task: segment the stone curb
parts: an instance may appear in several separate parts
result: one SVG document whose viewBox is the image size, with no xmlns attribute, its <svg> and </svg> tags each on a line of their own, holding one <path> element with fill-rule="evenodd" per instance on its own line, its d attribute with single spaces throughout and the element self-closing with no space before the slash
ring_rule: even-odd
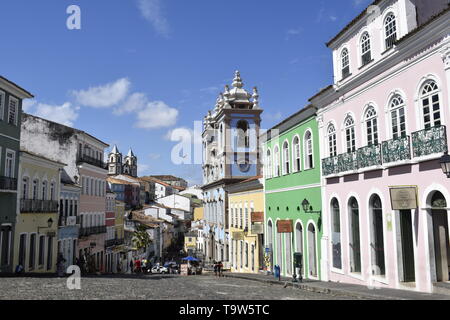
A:
<svg viewBox="0 0 450 320">
<path fill-rule="evenodd" d="M 294 283 L 287 281 L 282 281 L 261 279 L 253 278 L 235 274 L 225 274 L 224 277 L 243 279 L 253 281 L 255 281 L 272 285 L 280 285 L 286 287 L 291 287 L 302 290 L 310 292 L 340 296 L 354 297 L 362 299 L 368 299 L 375 300 L 373 299 L 394 300 L 409 300 L 405 298 L 386 296 L 375 295 L 365 294 L 347 290 L 333 288 L 333 289 L 316 286 L 310 284 L 298 283 Z"/>
</svg>

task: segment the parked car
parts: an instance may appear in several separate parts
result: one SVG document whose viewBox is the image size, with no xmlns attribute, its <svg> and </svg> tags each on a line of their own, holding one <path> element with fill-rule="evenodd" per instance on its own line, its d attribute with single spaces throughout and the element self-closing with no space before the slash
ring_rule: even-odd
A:
<svg viewBox="0 0 450 320">
<path fill-rule="evenodd" d="M 160 266 L 155 266 L 151 269 L 151 273 L 154 274 L 166 274 L 168 273 L 168 269 L 166 267 Z"/>
</svg>

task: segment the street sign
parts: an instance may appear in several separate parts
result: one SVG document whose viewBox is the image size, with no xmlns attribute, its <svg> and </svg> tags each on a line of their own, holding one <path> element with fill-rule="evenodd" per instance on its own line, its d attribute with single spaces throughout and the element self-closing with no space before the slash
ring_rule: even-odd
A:
<svg viewBox="0 0 450 320">
<path fill-rule="evenodd" d="M 262 212 L 252 212 L 251 215 L 251 221 L 252 223 L 257 222 L 264 222 L 264 213 Z"/>
<path fill-rule="evenodd" d="M 261 223 L 252 223 L 252 225 L 251 230 L 252 234 L 264 234 L 264 225 Z"/>
<path fill-rule="evenodd" d="M 233 240 L 239 240 L 237 241 L 244 240 L 244 232 L 233 232 L 232 235 Z"/>
</svg>

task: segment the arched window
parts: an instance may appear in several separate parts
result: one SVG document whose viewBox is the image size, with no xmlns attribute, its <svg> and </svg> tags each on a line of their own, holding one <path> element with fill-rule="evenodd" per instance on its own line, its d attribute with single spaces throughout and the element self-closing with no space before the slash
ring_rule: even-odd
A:
<svg viewBox="0 0 450 320">
<path fill-rule="evenodd" d="M 289 154 L 290 154 L 289 150 L 289 146 L 288 142 L 285 142 L 283 145 L 283 174 L 288 174 L 290 173 L 289 158 Z"/>
<path fill-rule="evenodd" d="M 331 213 L 332 236 L 332 251 L 333 267 L 338 269 L 342 269 L 342 260 L 341 241 L 341 237 L 340 214 L 340 208 L 338 200 L 335 197 L 331 202 L 331 209 L 332 215 Z"/>
<path fill-rule="evenodd" d="M 337 145 L 336 130 L 334 125 L 332 124 L 330 124 L 327 131 L 328 136 L 329 156 L 332 157 L 338 156 L 337 155 Z"/>
<path fill-rule="evenodd" d="M 406 122 L 405 107 L 405 103 L 403 99 L 400 95 L 395 95 L 392 99 L 390 104 L 392 129 L 392 135 L 393 139 L 406 138 Z"/>
<path fill-rule="evenodd" d="M 240 148 L 249 148 L 249 125 L 247 121 L 241 120 L 237 123 L 238 136 L 238 140 L 237 147 Z"/>
<path fill-rule="evenodd" d="M 279 177 L 280 175 L 280 162 L 279 147 L 277 146 L 275 146 L 274 151 L 274 175 L 275 177 Z"/>
<path fill-rule="evenodd" d="M 361 262 L 360 241 L 360 237 L 359 214 L 359 205 L 357 200 L 353 196 L 349 201 L 349 214 L 350 236 L 349 242 L 350 250 L 350 261 L 351 265 L 350 266 L 351 272 L 356 273 L 361 273 Z"/>
<path fill-rule="evenodd" d="M 303 229 L 301 224 L 297 222 L 296 227 L 296 249 L 295 247 L 296 252 L 301 253 L 303 253 Z"/>
<path fill-rule="evenodd" d="M 355 152 L 356 150 L 355 126 L 355 124 L 354 120 L 351 116 L 347 116 L 347 117 L 344 123 L 346 139 L 346 143 L 347 153 Z"/>
<path fill-rule="evenodd" d="M 29 198 L 29 179 L 27 178 L 23 178 L 22 187 L 22 199 L 26 199 L 25 200 Z"/>
<path fill-rule="evenodd" d="M 439 88 L 435 81 L 432 80 L 425 83 L 421 91 L 421 99 L 423 111 L 424 123 L 424 128 L 427 129 L 441 125 L 441 114 L 440 107 Z"/>
<path fill-rule="evenodd" d="M 43 181 L 42 184 L 42 200 L 47 200 L 48 190 L 47 185 L 47 181 Z"/>
<path fill-rule="evenodd" d="M 266 159 L 267 162 L 266 165 L 267 172 L 266 177 L 268 178 L 272 178 L 273 171 L 272 166 L 271 151 L 269 150 L 267 150 Z"/>
<path fill-rule="evenodd" d="M 368 146 L 375 145 L 379 144 L 378 143 L 378 136 L 377 117 L 377 113 L 374 107 L 370 106 L 366 112 L 365 116 L 365 120 L 367 133 L 367 142 Z"/>
<path fill-rule="evenodd" d="M 33 181 L 32 198 L 33 200 L 37 200 L 38 198 L 38 191 L 39 181 L 36 179 L 34 180 Z"/>
<path fill-rule="evenodd" d="M 341 63 L 342 77 L 343 79 L 349 76 L 350 74 L 350 67 L 349 54 L 348 49 L 345 48 L 342 52 L 341 55 Z"/>
<path fill-rule="evenodd" d="M 294 172 L 297 172 L 301 170 L 301 166 L 300 147 L 300 140 L 298 136 L 296 136 L 293 141 L 293 152 L 294 168 Z"/>
<path fill-rule="evenodd" d="M 371 45 L 370 36 L 368 32 L 365 32 L 362 37 L 361 40 L 361 51 L 362 57 L 361 55 L 362 61 L 362 65 L 364 66 L 369 63 L 370 63 L 372 59 L 371 56 Z"/>
<path fill-rule="evenodd" d="M 397 39 L 397 27 L 395 14 L 391 13 L 386 16 L 384 24 L 385 28 L 385 42 L 386 50 L 392 48 L 394 44 Z"/>
<path fill-rule="evenodd" d="M 311 169 L 314 167 L 313 156 L 313 148 L 312 135 L 310 131 L 307 131 L 304 138 L 305 156 L 305 170 Z"/>
<path fill-rule="evenodd" d="M 370 218 L 371 222 L 370 225 L 372 230 L 371 235 L 371 241 L 370 248 L 371 246 L 372 266 L 372 274 L 379 275 L 385 275 L 385 265 L 384 250 L 383 227 L 383 215 L 381 199 L 378 195 L 373 195 L 370 201 L 370 209 L 371 213 Z"/>
</svg>

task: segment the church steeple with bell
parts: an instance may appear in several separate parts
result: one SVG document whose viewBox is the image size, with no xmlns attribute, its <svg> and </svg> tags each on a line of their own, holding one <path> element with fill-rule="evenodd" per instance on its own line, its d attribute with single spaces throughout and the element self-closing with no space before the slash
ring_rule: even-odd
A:
<svg viewBox="0 0 450 320">
<path fill-rule="evenodd" d="M 133 177 L 137 177 L 137 158 L 134 154 L 131 148 L 130 149 L 127 155 L 124 160 L 125 160 L 123 171 L 123 174 L 125 174 L 129 175 Z"/>
<path fill-rule="evenodd" d="M 118 147 L 115 145 L 111 151 L 108 156 L 108 175 L 119 175 L 123 174 L 128 175 L 133 177 L 137 177 L 137 158 L 134 154 L 131 148 L 124 159 L 121 152 L 120 154 Z"/>
</svg>

